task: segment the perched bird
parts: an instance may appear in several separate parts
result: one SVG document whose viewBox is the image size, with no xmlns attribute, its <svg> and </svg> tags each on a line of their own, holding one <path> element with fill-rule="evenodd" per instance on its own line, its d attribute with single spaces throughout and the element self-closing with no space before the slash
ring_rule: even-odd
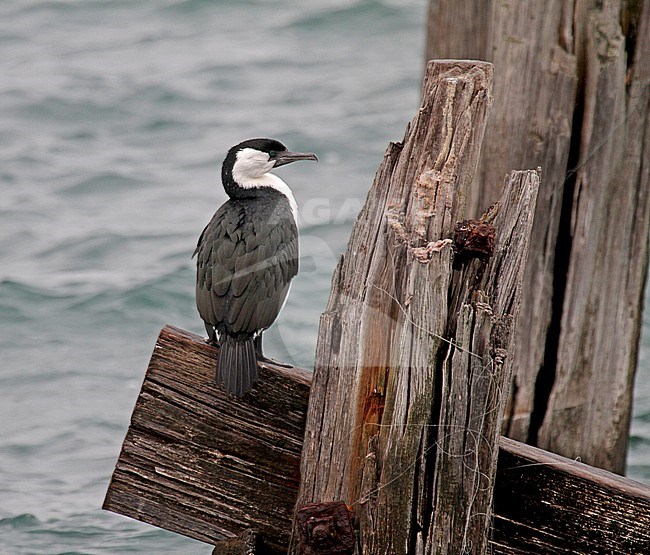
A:
<svg viewBox="0 0 650 555">
<path fill-rule="evenodd" d="M 300 160 L 319 160 L 315 154 L 290 152 L 277 140 L 258 138 L 244 141 L 231 148 L 222 164 L 222 183 L 230 199 L 219 208 L 201 234 L 194 254 L 197 258 L 196 304 L 208 334 L 208 341 L 220 345 L 216 377 L 217 385 L 223 384 L 228 393 L 243 396 L 258 379 L 257 360 L 263 360 L 261 335 L 275 320 L 284 304 L 293 278 L 298 272 L 298 248 L 297 205 L 290 188 L 270 170 Z"/>
</svg>

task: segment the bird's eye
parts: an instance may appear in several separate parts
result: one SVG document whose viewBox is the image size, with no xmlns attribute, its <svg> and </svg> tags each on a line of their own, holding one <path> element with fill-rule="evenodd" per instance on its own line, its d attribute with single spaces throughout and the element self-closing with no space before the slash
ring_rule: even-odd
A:
<svg viewBox="0 0 650 555">
<path fill-rule="evenodd" d="M 272 150 L 268 152 L 269 157 L 271 158 L 275 158 L 277 156 L 277 152 L 278 151 Z"/>
</svg>

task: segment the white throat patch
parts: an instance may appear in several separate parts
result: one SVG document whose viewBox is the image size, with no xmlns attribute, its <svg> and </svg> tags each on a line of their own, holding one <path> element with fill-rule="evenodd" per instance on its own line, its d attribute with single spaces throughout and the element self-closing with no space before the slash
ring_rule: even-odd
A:
<svg viewBox="0 0 650 555">
<path fill-rule="evenodd" d="M 244 148 L 237 153 L 232 172 L 233 178 L 238 185 L 246 189 L 267 187 L 275 190 L 285 195 L 289 201 L 296 225 L 298 220 L 298 209 L 297 204 L 291 190 L 287 184 L 274 174 L 269 173 L 275 164 L 266 153 L 250 148 Z"/>
</svg>

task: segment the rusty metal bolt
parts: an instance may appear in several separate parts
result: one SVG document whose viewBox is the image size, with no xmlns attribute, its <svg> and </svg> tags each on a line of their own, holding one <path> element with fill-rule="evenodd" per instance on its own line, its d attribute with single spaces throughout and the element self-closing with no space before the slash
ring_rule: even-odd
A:
<svg viewBox="0 0 650 555">
<path fill-rule="evenodd" d="M 354 552 L 355 536 L 350 509 L 341 501 L 314 503 L 306 505 L 298 510 L 296 516 L 299 552 L 304 555 L 350 555 Z"/>
<path fill-rule="evenodd" d="M 465 259 L 472 258 L 486 259 L 493 255 L 495 246 L 495 227 L 480 220 L 464 220 L 457 223 L 454 230 L 454 250 L 458 256 Z"/>
</svg>

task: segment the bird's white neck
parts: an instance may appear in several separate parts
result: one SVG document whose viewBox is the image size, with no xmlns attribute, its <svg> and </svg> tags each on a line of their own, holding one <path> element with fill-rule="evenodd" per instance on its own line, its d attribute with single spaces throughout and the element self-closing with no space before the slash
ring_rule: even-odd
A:
<svg viewBox="0 0 650 555">
<path fill-rule="evenodd" d="M 237 173 L 237 165 L 233 170 L 233 177 L 236 183 L 241 187 L 245 189 L 270 188 L 286 196 L 289 202 L 294 219 L 297 225 L 298 219 L 298 206 L 292 191 L 286 183 L 276 175 L 270 173 L 266 173 L 258 177 L 253 177 L 249 175 L 242 175 Z"/>
<path fill-rule="evenodd" d="M 274 161 L 270 159 L 268 154 L 251 148 L 244 148 L 237 153 L 235 162 L 232 171 L 232 177 L 236 184 L 244 189 L 270 188 L 275 190 L 286 196 L 289 202 L 296 224 L 298 220 L 298 207 L 292 192 L 286 183 L 281 179 L 269 171 L 274 167 Z"/>
</svg>

